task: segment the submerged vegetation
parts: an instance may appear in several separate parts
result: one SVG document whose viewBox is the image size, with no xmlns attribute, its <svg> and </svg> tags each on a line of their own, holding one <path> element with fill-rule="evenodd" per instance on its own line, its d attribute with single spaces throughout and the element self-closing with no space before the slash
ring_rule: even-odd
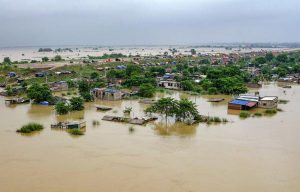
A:
<svg viewBox="0 0 300 192">
<path fill-rule="evenodd" d="M 260 117 L 264 114 L 257 112 L 253 114 L 255 115 L 253 116 Z"/>
<path fill-rule="evenodd" d="M 279 104 L 287 104 L 289 101 L 288 100 L 280 99 L 279 102 Z"/>
<path fill-rule="evenodd" d="M 17 132 L 22 133 L 30 133 L 42 130 L 44 128 L 43 125 L 36 123 L 29 123 L 23 126 L 19 129 L 18 128 Z"/>
<path fill-rule="evenodd" d="M 277 113 L 277 109 L 267 109 L 267 111 L 266 109 L 264 113 L 268 115 L 272 115 Z"/>
<path fill-rule="evenodd" d="M 146 109 L 145 112 L 148 113 L 157 113 L 165 116 L 166 121 L 168 117 L 171 117 L 175 115 L 176 119 L 176 120 L 184 122 L 188 120 L 193 120 L 199 116 L 199 113 L 197 109 L 195 104 L 187 99 L 180 99 L 179 101 L 169 97 L 165 98 L 161 98 L 151 106 Z"/>
<path fill-rule="evenodd" d="M 124 114 L 128 114 L 129 115 L 132 111 L 132 107 L 125 107 L 125 109 L 123 111 Z"/>
<path fill-rule="evenodd" d="M 97 120 L 93 120 L 92 123 L 93 126 L 95 127 L 100 125 L 100 122 Z"/>
<path fill-rule="evenodd" d="M 241 113 L 240 111 L 239 117 L 245 119 L 251 116 L 251 114 L 249 112 L 243 111 Z"/>
<path fill-rule="evenodd" d="M 84 135 L 84 132 L 82 130 L 78 129 L 70 129 L 69 132 L 70 134 L 75 135 Z"/>
<path fill-rule="evenodd" d="M 128 129 L 130 133 L 136 132 L 135 131 L 134 127 L 130 126 Z"/>
</svg>

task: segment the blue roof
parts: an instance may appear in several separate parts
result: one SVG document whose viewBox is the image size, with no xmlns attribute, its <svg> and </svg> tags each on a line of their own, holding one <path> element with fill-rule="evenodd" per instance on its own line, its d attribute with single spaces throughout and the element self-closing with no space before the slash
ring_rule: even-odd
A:
<svg viewBox="0 0 300 192">
<path fill-rule="evenodd" d="M 47 101 L 43 101 L 38 104 L 42 105 L 49 105 L 49 102 Z"/>
<path fill-rule="evenodd" d="M 162 77 L 165 79 L 168 79 L 173 78 L 173 75 L 171 74 L 166 74 Z"/>
<path fill-rule="evenodd" d="M 246 105 L 250 102 L 245 100 L 233 99 L 235 100 L 233 100 L 229 102 L 230 104 L 241 105 Z"/>
<path fill-rule="evenodd" d="M 124 69 L 128 67 L 124 65 L 123 65 L 119 65 L 118 64 L 117 69 Z"/>
<path fill-rule="evenodd" d="M 16 76 L 16 72 L 10 72 L 7 74 L 11 77 L 12 77 Z"/>
</svg>

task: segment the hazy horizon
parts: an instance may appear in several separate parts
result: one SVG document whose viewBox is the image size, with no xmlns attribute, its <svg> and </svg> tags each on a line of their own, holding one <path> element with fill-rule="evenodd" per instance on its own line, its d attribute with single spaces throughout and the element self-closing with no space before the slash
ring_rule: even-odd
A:
<svg viewBox="0 0 300 192">
<path fill-rule="evenodd" d="M 81 45 L 92 46 L 109 46 L 174 45 L 193 45 L 223 43 L 289 43 L 300 42 L 300 37 L 297 32 L 300 28 L 300 2 L 295 0 L 288 0 L 284 2 L 277 0 L 262 1 L 254 0 L 250 1 L 244 0 L 131 0 L 116 0 L 112 1 L 106 0 L 99 1 L 95 0 L 66 0 L 62 1 L 56 0 L 0 0 L 0 47 L 45 46 Z"/>
</svg>

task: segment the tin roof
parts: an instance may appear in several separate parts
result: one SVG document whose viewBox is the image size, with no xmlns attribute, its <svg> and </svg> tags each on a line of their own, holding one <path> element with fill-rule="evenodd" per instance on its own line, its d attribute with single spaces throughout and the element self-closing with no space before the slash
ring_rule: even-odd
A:
<svg viewBox="0 0 300 192">
<path fill-rule="evenodd" d="M 268 96 L 264 97 L 260 100 L 263 101 L 272 101 L 277 99 L 277 97 L 275 96 Z"/>
<path fill-rule="evenodd" d="M 235 100 L 233 100 L 229 102 L 230 104 L 241 105 L 246 105 L 250 102 L 245 100 L 233 99 Z"/>
</svg>

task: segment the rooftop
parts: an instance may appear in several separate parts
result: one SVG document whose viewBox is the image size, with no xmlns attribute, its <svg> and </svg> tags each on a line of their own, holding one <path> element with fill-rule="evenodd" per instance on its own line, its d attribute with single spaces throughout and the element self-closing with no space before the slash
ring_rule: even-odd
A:
<svg viewBox="0 0 300 192">
<path fill-rule="evenodd" d="M 263 101 L 272 101 L 277 99 L 277 97 L 275 96 L 268 96 L 264 97 L 260 100 Z"/>
</svg>

